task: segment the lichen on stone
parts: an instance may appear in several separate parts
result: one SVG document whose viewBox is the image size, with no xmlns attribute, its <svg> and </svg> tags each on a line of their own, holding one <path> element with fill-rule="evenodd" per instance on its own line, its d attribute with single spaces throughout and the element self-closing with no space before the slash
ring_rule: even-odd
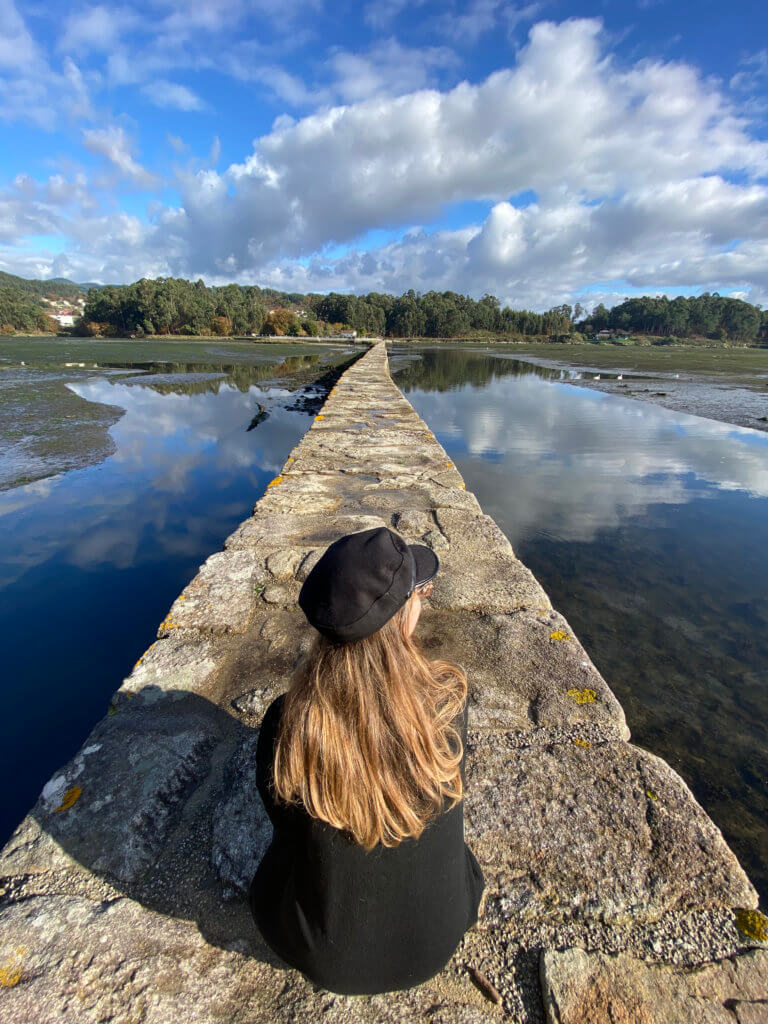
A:
<svg viewBox="0 0 768 1024">
<path fill-rule="evenodd" d="M 74 786 L 67 790 L 64 794 L 60 805 L 55 809 L 55 813 L 71 808 L 79 799 L 82 793 L 82 787 Z"/>
<path fill-rule="evenodd" d="M 646 792 L 646 796 L 651 800 L 655 802 L 659 799 L 657 794 L 652 790 L 648 789 Z"/>
<path fill-rule="evenodd" d="M 571 639 L 570 635 L 566 632 L 562 630 L 556 630 L 550 633 L 550 638 L 560 642 L 567 641 Z"/>
<path fill-rule="evenodd" d="M 276 486 L 283 482 L 283 476 L 278 474 L 267 486 L 267 490 L 271 487 Z"/>
<path fill-rule="evenodd" d="M 762 942 L 768 942 L 768 918 L 758 910 L 742 908 L 737 908 L 735 911 L 736 925 L 740 932 L 750 938 Z"/>
<path fill-rule="evenodd" d="M 0 968 L 0 987 L 7 988 L 14 988 L 21 980 L 23 972 L 23 965 L 18 954 L 15 954 L 4 961 Z"/>
<path fill-rule="evenodd" d="M 592 743 L 583 739 L 579 738 L 574 738 L 572 742 L 575 745 L 588 749 L 592 747 Z"/>
<path fill-rule="evenodd" d="M 575 688 L 569 688 L 566 694 L 579 704 L 587 704 L 595 701 L 597 695 L 595 690 L 590 688 L 581 689 Z"/>
</svg>

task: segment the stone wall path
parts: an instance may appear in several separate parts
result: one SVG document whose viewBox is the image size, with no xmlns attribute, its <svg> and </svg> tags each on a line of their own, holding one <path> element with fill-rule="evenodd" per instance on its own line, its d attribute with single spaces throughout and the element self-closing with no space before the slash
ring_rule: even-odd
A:
<svg viewBox="0 0 768 1024">
<path fill-rule="evenodd" d="M 623 710 L 570 628 L 492 519 L 484 514 L 437 440 L 391 380 L 384 343 L 369 349 L 339 380 L 308 431 L 247 519 L 208 560 L 174 603 L 157 634 L 76 756 L 53 777 L 0 854 L 0 1021 L 18 1024 L 51 1024 L 62 1021 L 164 1024 L 323 1021 L 333 1024 L 425 1020 L 436 1022 L 651 1022 L 768 1021 L 766 931 L 753 888 L 718 830 L 678 775 L 655 755 L 631 744 Z M 329 542 L 346 533 L 382 525 L 437 551 L 442 568 L 417 630 L 427 652 L 463 664 L 471 680 L 465 832 L 488 880 L 485 909 L 443 972 L 417 989 L 374 997 L 337 996 L 317 988 L 277 958 L 259 937 L 242 895 L 272 834 L 254 783 L 254 754 L 262 711 L 281 692 L 313 633 L 296 604 L 300 584 Z"/>
</svg>

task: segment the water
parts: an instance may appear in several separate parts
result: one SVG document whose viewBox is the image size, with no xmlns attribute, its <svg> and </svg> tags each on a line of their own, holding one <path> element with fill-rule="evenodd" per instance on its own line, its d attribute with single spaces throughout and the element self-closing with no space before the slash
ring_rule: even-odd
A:
<svg viewBox="0 0 768 1024">
<path fill-rule="evenodd" d="M 93 371 L 94 349 L 103 360 L 107 350 L 99 342 L 77 343 L 80 356 L 88 345 L 88 367 L 68 368 L 73 348 L 26 345 L 23 369 L 16 353 L 0 345 L 7 369 L 0 378 L 0 487 L 0 554 L 0 629 L 3 639 L 2 681 L 3 714 L 0 718 L 2 777 L 8 780 L 0 813 L 0 846 L 36 799 L 43 784 L 79 747 L 140 654 L 154 640 L 156 629 L 175 597 L 250 510 L 311 422 L 311 413 L 292 410 L 298 396 L 279 384 L 253 384 L 303 366 L 309 380 L 342 356 L 306 350 L 295 359 L 251 346 L 247 357 L 234 348 L 216 368 L 201 363 L 200 347 L 189 347 L 176 364 L 143 363 L 144 376 L 135 365 Z M 12 477 L 20 472 L 33 475 L 33 482 L 12 487 Z M 249 431 L 260 402 L 269 416 Z"/>
<path fill-rule="evenodd" d="M 485 511 L 495 519 L 571 625 L 624 707 L 634 742 L 663 757 L 682 775 L 731 845 L 766 902 L 768 895 L 768 628 L 768 435 L 561 383 L 561 372 L 487 355 L 444 349 L 392 357 L 393 377 L 449 453 Z"/>
<path fill-rule="evenodd" d="M 495 518 L 570 623 L 625 708 L 634 741 L 665 758 L 685 778 L 742 861 L 765 901 L 768 896 L 768 597 L 768 436 L 561 383 L 563 372 L 465 350 L 408 350 L 390 357 L 395 379 L 444 445 L 486 512 Z M 76 751 L 141 652 L 148 646 L 173 599 L 248 512 L 311 421 L 276 379 L 305 364 L 308 377 L 322 372 L 318 350 L 215 343 L 40 342 L 0 342 L 0 535 L 0 626 L 3 638 L 2 768 L 7 785 L 0 818 L 0 844 L 26 812 L 51 774 Z M 271 415 L 249 432 L 260 402 Z"/>
</svg>

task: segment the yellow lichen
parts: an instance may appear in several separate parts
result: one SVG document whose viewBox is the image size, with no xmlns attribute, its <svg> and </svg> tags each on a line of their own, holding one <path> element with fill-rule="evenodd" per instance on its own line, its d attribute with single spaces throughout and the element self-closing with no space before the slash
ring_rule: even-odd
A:
<svg viewBox="0 0 768 1024">
<path fill-rule="evenodd" d="M 176 623 L 173 622 L 169 616 L 161 623 L 159 629 L 162 630 L 169 630 L 174 628 L 178 628 Z"/>
<path fill-rule="evenodd" d="M 315 417 L 317 421 L 325 418 L 324 414 L 320 413 Z"/>
<path fill-rule="evenodd" d="M 0 985 L 4 988 L 11 988 L 17 985 L 21 981 L 23 970 L 23 966 L 19 963 L 11 960 L 0 966 Z"/>
<path fill-rule="evenodd" d="M 585 740 L 580 738 L 574 738 L 572 742 L 575 745 L 588 749 L 592 746 L 591 742 Z"/>
<path fill-rule="evenodd" d="M 596 698 L 596 690 L 589 688 L 581 689 L 571 688 L 567 691 L 567 695 L 573 699 L 577 704 L 584 704 L 594 702 Z"/>
<path fill-rule="evenodd" d="M 460 482 L 459 487 L 462 489 L 466 489 L 464 481 Z"/>
<path fill-rule="evenodd" d="M 267 490 L 271 487 L 276 486 L 283 482 L 283 476 L 278 474 L 267 486 Z"/>
<path fill-rule="evenodd" d="M 768 918 L 758 910 L 742 908 L 735 909 L 736 925 L 740 932 L 752 939 L 763 942 L 768 942 Z"/>
<path fill-rule="evenodd" d="M 74 786 L 67 790 L 64 794 L 60 805 L 55 809 L 55 813 L 71 808 L 79 799 L 82 793 L 82 788 L 78 786 Z"/>
<path fill-rule="evenodd" d="M 657 794 L 652 790 L 648 789 L 650 790 L 646 790 L 646 796 L 651 800 L 655 802 L 659 799 Z"/>
<path fill-rule="evenodd" d="M 557 630 L 550 633 L 550 638 L 559 641 L 567 641 L 571 639 L 570 635 L 566 632 L 561 630 Z"/>
<path fill-rule="evenodd" d="M 180 601 L 184 601 L 186 599 L 184 594 L 180 594 L 177 599 Z"/>
<path fill-rule="evenodd" d="M 134 670 L 138 668 L 142 663 L 144 657 L 140 657 L 136 662 L 134 665 Z"/>
</svg>

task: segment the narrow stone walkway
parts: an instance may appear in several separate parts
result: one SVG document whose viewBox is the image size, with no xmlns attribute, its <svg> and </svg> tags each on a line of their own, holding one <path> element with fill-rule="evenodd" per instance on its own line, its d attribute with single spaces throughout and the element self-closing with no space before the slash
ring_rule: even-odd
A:
<svg viewBox="0 0 768 1024">
<path fill-rule="evenodd" d="M 17 1022 L 283 1022 L 322 1019 L 331 1022 L 435 1021 L 600 1022 L 736 1021 L 747 1024 L 768 1020 L 768 954 L 754 890 L 720 833 L 667 763 L 630 743 L 623 710 L 567 624 L 491 518 L 484 515 L 445 452 L 389 377 L 385 344 L 377 344 L 347 371 L 248 519 L 202 567 L 171 608 L 157 635 L 76 757 L 55 775 L 0 855 L 4 896 L 0 911 L 0 1019 Z M 286 683 L 312 632 L 296 605 L 300 585 L 325 547 L 342 534 L 384 525 L 437 551 L 442 567 L 416 632 L 429 654 L 460 662 L 470 675 L 470 703 L 466 835 L 486 874 L 488 891 L 484 913 L 439 976 L 413 990 L 373 997 L 338 997 L 318 989 L 278 960 L 260 939 L 242 896 L 272 833 L 255 791 L 255 749 L 262 712 Z"/>
</svg>

